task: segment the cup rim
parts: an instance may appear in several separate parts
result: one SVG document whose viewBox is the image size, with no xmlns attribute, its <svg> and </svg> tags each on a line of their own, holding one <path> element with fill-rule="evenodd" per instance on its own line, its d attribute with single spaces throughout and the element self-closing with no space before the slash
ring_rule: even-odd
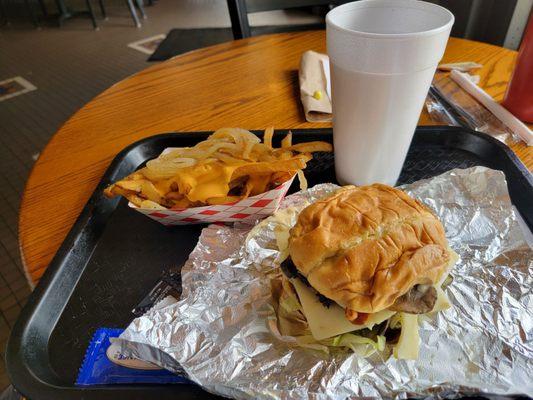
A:
<svg viewBox="0 0 533 400">
<path fill-rule="evenodd" d="M 415 0 L 394 0 L 394 5 L 400 7 L 407 8 L 422 9 L 421 4 L 426 9 L 433 9 L 439 12 L 447 15 L 448 19 L 446 23 L 442 25 L 432 29 L 414 32 L 402 33 L 378 33 L 361 31 L 345 28 L 332 20 L 336 13 L 351 9 L 365 8 L 365 5 L 387 5 L 392 2 L 389 0 L 360 0 L 341 5 L 328 12 L 326 16 L 326 26 L 351 34 L 363 37 L 378 39 L 401 39 L 419 37 L 432 36 L 443 32 L 451 28 L 455 20 L 453 13 L 446 8 L 439 5 L 423 1 Z"/>
</svg>

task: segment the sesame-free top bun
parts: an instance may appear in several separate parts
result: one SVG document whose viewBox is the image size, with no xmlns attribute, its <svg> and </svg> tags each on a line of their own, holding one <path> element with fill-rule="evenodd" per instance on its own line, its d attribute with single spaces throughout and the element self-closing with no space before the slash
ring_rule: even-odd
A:
<svg viewBox="0 0 533 400">
<path fill-rule="evenodd" d="M 332 196 L 310 205 L 301 212 L 297 222 L 290 232 L 289 251 L 294 265 L 318 292 L 349 310 L 366 313 L 374 313 L 390 307 L 397 299 L 418 284 L 435 284 L 446 271 L 451 257 L 442 224 L 425 206 L 402 191 L 382 184 L 375 184 L 370 186 L 356 187 L 352 186 L 344 187 Z"/>
</svg>

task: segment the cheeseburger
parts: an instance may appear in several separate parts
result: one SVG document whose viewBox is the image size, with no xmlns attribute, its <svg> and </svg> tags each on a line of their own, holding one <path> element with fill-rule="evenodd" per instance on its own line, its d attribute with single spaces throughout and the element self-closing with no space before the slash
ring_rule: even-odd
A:
<svg viewBox="0 0 533 400">
<path fill-rule="evenodd" d="M 310 205 L 301 211 L 294 226 L 289 230 L 284 253 L 286 258 L 281 264 L 284 277 L 282 298 L 292 298 L 293 308 L 280 310 L 285 303 L 281 302 L 277 310 L 286 322 L 279 324 L 281 329 L 290 325 L 287 321 L 301 320 L 318 345 L 351 347 L 355 352 L 359 344 L 372 344 L 374 350 L 383 350 L 386 343 L 394 346 L 394 355 L 398 358 L 412 359 L 418 357 L 418 316 L 447 308 L 450 304 L 441 288 L 458 256 L 448 246 L 442 224 L 428 208 L 399 189 L 380 184 L 360 187 L 349 186 L 341 189 L 333 195 Z"/>
</svg>

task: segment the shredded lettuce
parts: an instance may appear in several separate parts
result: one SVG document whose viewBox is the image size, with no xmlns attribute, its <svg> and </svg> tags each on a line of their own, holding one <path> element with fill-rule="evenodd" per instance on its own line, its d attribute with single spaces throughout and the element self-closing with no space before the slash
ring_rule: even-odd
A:
<svg viewBox="0 0 533 400">
<path fill-rule="evenodd" d="M 397 329 L 401 327 L 401 313 L 396 313 L 390 318 L 389 323 L 389 327 L 392 329 Z"/>
<path fill-rule="evenodd" d="M 368 357 L 378 351 L 383 351 L 385 348 L 385 336 L 377 335 L 375 340 L 352 333 L 346 333 L 335 337 L 318 341 L 310 334 L 296 337 L 296 340 L 299 346 L 319 351 L 328 354 L 330 354 L 333 349 L 343 350 L 345 351 L 349 349 L 356 354 L 362 357 Z"/>
<path fill-rule="evenodd" d="M 382 352 L 385 348 L 385 344 L 386 340 L 384 336 L 380 335 L 376 335 L 376 340 L 352 333 L 346 333 L 330 339 L 329 345 L 336 347 L 346 347 L 351 349 L 355 353 L 363 357 L 367 357 L 378 351 Z"/>
<path fill-rule="evenodd" d="M 291 313 L 297 311 L 302 311 L 302 307 L 298 299 L 295 294 L 291 292 L 286 291 L 283 293 L 285 294 L 280 297 L 279 303 L 279 307 L 283 309 L 288 313 Z"/>
<path fill-rule="evenodd" d="M 402 330 L 398 342 L 394 348 L 393 353 L 396 359 L 400 359 L 413 360 L 418 358 L 420 339 L 419 334 L 418 317 L 416 314 L 398 313 L 400 314 Z"/>
<path fill-rule="evenodd" d="M 330 353 L 330 349 L 327 344 L 322 341 L 318 341 L 310 334 L 308 335 L 300 336 L 296 337 L 296 340 L 299 346 L 319 351 L 328 354 Z"/>
</svg>

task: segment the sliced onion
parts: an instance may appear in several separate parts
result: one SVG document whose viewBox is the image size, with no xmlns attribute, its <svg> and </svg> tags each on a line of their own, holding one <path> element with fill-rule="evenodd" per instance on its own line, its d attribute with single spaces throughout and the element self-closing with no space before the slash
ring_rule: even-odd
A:
<svg viewBox="0 0 533 400">
<path fill-rule="evenodd" d="M 164 160 L 158 159 L 152 160 L 147 162 L 146 168 L 142 171 L 145 176 L 149 179 L 157 180 L 168 179 L 176 175 L 181 169 L 193 166 L 197 163 L 197 160 L 190 158 L 177 158 L 172 160 Z"/>
</svg>

